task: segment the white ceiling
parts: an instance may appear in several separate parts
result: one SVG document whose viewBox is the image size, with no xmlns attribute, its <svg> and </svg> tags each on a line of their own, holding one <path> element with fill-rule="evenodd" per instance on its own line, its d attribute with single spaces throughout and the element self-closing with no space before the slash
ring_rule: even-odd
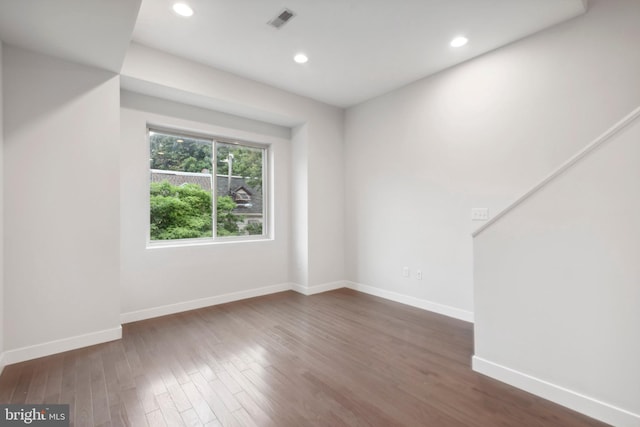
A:
<svg viewBox="0 0 640 427">
<path fill-rule="evenodd" d="M 174 0 L 143 0 L 133 35 L 136 42 L 338 106 L 350 106 L 499 47 L 585 12 L 585 2 L 581 0 L 268 0 L 181 0 L 192 6 L 196 14 L 190 18 L 179 17 L 170 9 Z M 285 6 L 297 14 L 279 30 L 266 25 L 269 20 L 280 13 Z M 456 49 L 449 46 L 450 39 L 459 34 L 466 35 L 470 40 L 467 46 Z M 310 58 L 308 64 L 300 65 L 293 62 L 292 58 L 297 51 L 304 51 Z"/>
<path fill-rule="evenodd" d="M 146 45 L 337 106 L 346 107 L 376 96 L 581 14 L 585 11 L 585 0 L 244 0 L 183 0 L 193 7 L 195 15 L 187 19 L 177 16 L 171 9 L 174 0 L 143 0 L 140 7 L 140 0 L 0 0 L 0 38 L 3 42 L 117 72 L 121 67 L 131 38 Z M 298 14 L 278 31 L 266 23 L 282 11 L 285 6 Z M 461 33 L 471 39 L 467 46 L 457 49 L 449 47 L 449 41 Z M 294 64 L 292 56 L 299 51 L 305 51 L 311 60 L 305 65 Z"/>
</svg>

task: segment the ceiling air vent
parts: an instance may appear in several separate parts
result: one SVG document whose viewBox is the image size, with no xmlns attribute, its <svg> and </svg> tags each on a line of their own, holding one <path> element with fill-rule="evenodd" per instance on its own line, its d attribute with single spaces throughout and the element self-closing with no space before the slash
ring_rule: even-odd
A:
<svg viewBox="0 0 640 427">
<path fill-rule="evenodd" d="M 279 29 L 285 24 L 292 18 L 296 15 L 295 14 L 294 12 L 288 9 L 284 9 L 280 14 L 267 23 L 277 29 Z"/>
</svg>

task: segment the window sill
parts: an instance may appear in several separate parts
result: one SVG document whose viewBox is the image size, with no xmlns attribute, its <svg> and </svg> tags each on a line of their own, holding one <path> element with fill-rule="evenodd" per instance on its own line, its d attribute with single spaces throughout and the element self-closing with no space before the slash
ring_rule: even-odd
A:
<svg viewBox="0 0 640 427">
<path fill-rule="evenodd" d="M 188 239 L 178 240 L 156 241 L 148 241 L 146 245 L 146 249 L 180 248 L 199 246 L 213 246 L 235 244 L 260 243 L 265 242 L 271 242 L 275 240 L 271 237 L 267 236 L 260 237 L 254 236 L 248 236 L 244 237 L 219 238 L 215 240 L 209 239 Z"/>
</svg>

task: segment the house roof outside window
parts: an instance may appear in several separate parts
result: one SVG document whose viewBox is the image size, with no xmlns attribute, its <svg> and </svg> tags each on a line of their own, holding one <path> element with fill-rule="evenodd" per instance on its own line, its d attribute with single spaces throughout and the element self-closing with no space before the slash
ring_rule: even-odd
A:
<svg viewBox="0 0 640 427">
<path fill-rule="evenodd" d="M 231 176 L 231 184 L 229 187 L 229 177 L 226 175 L 217 175 L 216 180 L 217 196 L 231 196 L 238 206 L 232 212 L 237 214 L 256 215 L 262 215 L 262 207 L 263 199 L 262 192 L 258 189 L 253 188 L 246 183 L 245 178 L 238 176 Z M 180 186 L 186 184 L 195 184 L 207 191 L 211 191 L 212 187 L 212 174 L 208 173 L 199 173 L 165 170 L 151 169 L 151 182 L 159 182 L 168 181 L 171 185 Z M 249 201 L 244 195 L 248 195 Z"/>
</svg>

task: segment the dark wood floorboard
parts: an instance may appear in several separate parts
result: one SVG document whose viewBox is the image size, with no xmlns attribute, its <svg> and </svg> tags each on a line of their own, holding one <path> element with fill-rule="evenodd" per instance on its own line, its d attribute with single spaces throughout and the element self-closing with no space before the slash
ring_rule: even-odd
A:
<svg viewBox="0 0 640 427">
<path fill-rule="evenodd" d="M 290 291 L 124 325 L 122 340 L 8 366 L 0 377 L 0 403 L 70 403 L 72 425 L 80 427 L 133 426 L 281 426 L 432 426 L 436 427 L 499 426 L 604 426 L 595 420 L 473 372 L 470 367 L 473 344 L 473 329 L 471 324 L 345 289 L 307 297 Z"/>
</svg>

